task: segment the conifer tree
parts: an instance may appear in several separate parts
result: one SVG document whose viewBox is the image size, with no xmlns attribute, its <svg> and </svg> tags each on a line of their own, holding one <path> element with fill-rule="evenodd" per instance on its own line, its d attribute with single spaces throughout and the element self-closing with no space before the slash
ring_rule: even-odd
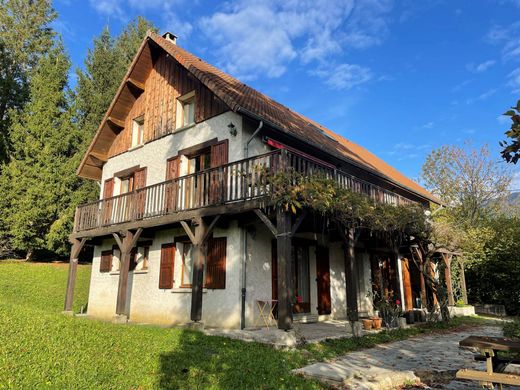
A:
<svg viewBox="0 0 520 390">
<path fill-rule="evenodd" d="M 76 127 L 72 125 L 67 88 L 68 73 L 70 62 L 64 51 L 62 44 L 58 42 L 40 60 L 33 71 L 29 93 L 29 100 L 21 112 L 13 112 L 11 131 L 12 155 L 9 163 L 4 167 L 0 182 L 0 191 L 6 195 L 2 200 L 2 220 L 7 228 L 7 232 L 13 249 L 26 252 L 29 259 L 37 249 L 53 249 L 50 240 L 54 225 L 69 206 L 73 197 L 74 168 L 78 147 L 78 132 Z"/>
<path fill-rule="evenodd" d="M 28 98 L 32 68 L 38 63 L 40 57 L 52 46 L 55 33 L 48 25 L 57 17 L 49 0 L 0 0 L 0 164 L 8 159 L 9 139 L 10 113 L 15 112 L 23 107 Z"/>
</svg>

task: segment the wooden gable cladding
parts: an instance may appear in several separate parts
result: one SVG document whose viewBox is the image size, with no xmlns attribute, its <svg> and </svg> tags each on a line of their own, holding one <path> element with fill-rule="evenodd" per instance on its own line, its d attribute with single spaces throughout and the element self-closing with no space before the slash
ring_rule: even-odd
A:
<svg viewBox="0 0 520 390">
<path fill-rule="evenodd" d="M 228 110 L 226 104 L 216 96 L 185 68 L 165 53 L 160 53 L 144 84 L 144 92 L 136 99 L 125 118 L 124 123 L 124 129 L 117 134 L 108 153 L 108 158 L 120 154 L 128 150 L 131 146 L 133 120 L 144 114 L 144 144 L 174 132 L 176 125 L 177 98 L 195 90 L 195 123 L 199 123 Z"/>
</svg>

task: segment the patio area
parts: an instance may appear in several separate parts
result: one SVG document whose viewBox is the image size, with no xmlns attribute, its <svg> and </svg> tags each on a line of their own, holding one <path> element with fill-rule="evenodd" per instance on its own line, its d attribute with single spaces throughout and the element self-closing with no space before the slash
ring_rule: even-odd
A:
<svg viewBox="0 0 520 390">
<path fill-rule="evenodd" d="M 345 320 L 329 320 L 312 323 L 294 323 L 294 328 L 290 331 L 284 331 L 279 329 L 275 326 L 268 328 L 248 328 L 240 330 L 205 329 L 204 333 L 208 335 L 221 336 L 228 337 L 245 341 L 253 341 L 272 345 L 279 348 L 294 347 L 303 341 L 310 343 L 314 343 L 322 341 L 326 339 L 335 339 L 339 338 L 352 337 L 352 330 L 349 322 Z M 365 334 L 379 332 L 377 331 L 361 331 Z"/>
</svg>

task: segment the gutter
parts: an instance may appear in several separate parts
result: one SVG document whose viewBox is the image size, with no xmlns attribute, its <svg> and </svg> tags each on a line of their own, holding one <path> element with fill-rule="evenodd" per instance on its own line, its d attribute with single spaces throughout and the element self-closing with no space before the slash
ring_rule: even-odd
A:
<svg viewBox="0 0 520 390">
<path fill-rule="evenodd" d="M 266 120 L 260 116 L 238 105 L 236 112 L 241 113 L 251 118 L 259 121 L 281 132 L 302 142 L 310 145 L 324 152 L 350 164 L 367 171 L 376 176 L 392 184 L 429 202 L 438 203 L 438 202 L 414 191 L 396 182 L 390 178 L 364 165 L 359 164 L 358 162 L 343 155 L 340 155 L 329 150 L 320 145 L 315 144 L 300 136 L 291 133 L 270 121 Z"/>
<path fill-rule="evenodd" d="M 260 120 L 258 127 L 256 129 L 250 137 L 246 142 L 244 148 L 244 158 L 248 158 L 248 151 L 249 145 L 256 136 L 260 131 L 263 127 L 264 123 L 263 120 Z M 240 110 L 240 106 L 239 109 L 237 110 Z"/>
</svg>

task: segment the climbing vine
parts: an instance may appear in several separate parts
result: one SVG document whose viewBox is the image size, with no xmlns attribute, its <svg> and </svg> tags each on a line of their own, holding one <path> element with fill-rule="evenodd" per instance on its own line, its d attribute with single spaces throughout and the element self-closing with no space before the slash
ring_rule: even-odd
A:
<svg viewBox="0 0 520 390">
<path fill-rule="evenodd" d="M 271 196 L 275 205 L 296 214 L 299 209 L 308 208 L 328 218 L 341 223 L 346 226 L 388 232 L 395 232 L 411 236 L 420 237 L 425 235 L 428 229 L 423 208 L 419 205 L 393 205 L 374 201 L 364 194 L 358 193 L 343 187 L 335 180 L 324 174 L 305 175 L 294 170 L 290 170 L 283 172 L 278 172 L 269 178 L 272 185 Z"/>
</svg>

